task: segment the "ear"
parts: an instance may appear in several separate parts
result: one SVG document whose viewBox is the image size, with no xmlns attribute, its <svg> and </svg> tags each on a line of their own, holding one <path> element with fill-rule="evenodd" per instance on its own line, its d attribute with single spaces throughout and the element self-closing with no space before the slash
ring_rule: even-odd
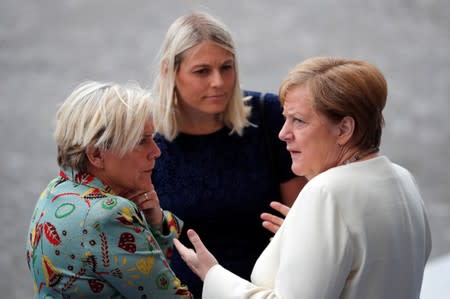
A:
<svg viewBox="0 0 450 299">
<path fill-rule="evenodd" d="M 351 138 L 353 134 L 355 127 L 355 122 L 353 118 L 354 117 L 346 116 L 339 122 L 338 127 L 338 144 L 343 145 L 347 143 Z"/>
<path fill-rule="evenodd" d="M 104 150 L 97 147 L 92 146 L 88 146 L 86 152 L 87 157 L 92 166 L 93 166 L 99 169 L 103 169 L 104 167 Z"/>
</svg>

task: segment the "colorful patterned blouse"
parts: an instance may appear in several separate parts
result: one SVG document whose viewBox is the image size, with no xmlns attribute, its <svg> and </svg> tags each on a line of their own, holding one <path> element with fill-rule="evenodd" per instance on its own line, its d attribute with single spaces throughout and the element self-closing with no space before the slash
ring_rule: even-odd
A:
<svg viewBox="0 0 450 299">
<path fill-rule="evenodd" d="M 144 216 L 133 202 L 111 193 L 110 188 L 102 184 L 99 179 L 89 175 L 76 173 L 70 168 L 61 171 L 59 176 L 51 181 L 38 200 L 31 221 L 26 243 L 26 253 L 28 265 L 33 277 L 36 298 L 159 298 L 193 298 L 186 286 L 182 285 L 169 266 L 168 259 L 173 251 L 173 238 L 178 236 L 181 230 L 182 222 L 171 213 L 166 211 L 163 226 L 164 234 L 149 226 Z"/>
</svg>

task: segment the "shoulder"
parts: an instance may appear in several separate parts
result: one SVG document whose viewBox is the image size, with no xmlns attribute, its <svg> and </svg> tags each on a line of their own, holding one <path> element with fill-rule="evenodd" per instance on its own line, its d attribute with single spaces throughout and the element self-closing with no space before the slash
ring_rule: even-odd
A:
<svg viewBox="0 0 450 299">
<path fill-rule="evenodd" d="M 299 195 L 299 199 L 306 204 L 312 203 L 313 204 L 318 204 L 330 201 L 340 206 L 339 202 L 342 195 L 347 193 L 349 185 L 348 182 L 354 182 L 354 174 L 343 166 L 341 167 L 336 167 L 319 174 L 313 178 L 304 186 Z"/>
<path fill-rule="evenodd" d="M 252 106 L 261 105 L 261 100 L 263 101 L 264 109 L 266 110 L 270 110 L 274 108 L 278 109 L 282 108 L 277 94 L 268 92 L 268 93 L 257 91 L 244 90 L 244 97 L 250 97 L 250 102 Z"/>
<path fill-rule="evenodd" d="M 251 97 L 246 104 L 252 106 L 252 112 L 250 121 L 259 125 L 260 121 L 268 124 L 268 127 L 273 127 L 275 131 L 279 130 L 285 119 L 282 116 L 282 108 L 281 104 L 277 95 L 273 93 L 266 93 L 258 91 L 251 91 L 245 90 L 243 95 Z"/>
<path fill-rule="evenodd" d="M 352 210 L 352 206 L 347 205 L 345 195 L 335 189 L 334 185 L 329 183 L 325 177 L 315 177 L 306 184 L 300 192 L 289 213 L 285 222 L 294 227 L 296 231 L 302 230 L 315 234 L 319 230 L 324 229 L 327 227 L 332 231 L 340 230 L 344 233 L 348 232 L 349 223 L 346 210 Z"/>
<path fill-rule="evenodd" d="M 90 226 L 107 225 L 108 223 L 127 224 L 131 226 L 138 224 L 144 226 L 144 221 L 135 204 L 129 200 L 122 197 L 108 194 L 103 197 L 98 199 L 93 202 L 86 217 L 85 225 Z"/>
<path fill-rule="evenodd" d="M 397 174 L 398 175 L 403 178 L 406 178 L 414 180 L 413 176 L 408 169 L 395 163 L 391 163 L 392 167 Z"/>
</svg>

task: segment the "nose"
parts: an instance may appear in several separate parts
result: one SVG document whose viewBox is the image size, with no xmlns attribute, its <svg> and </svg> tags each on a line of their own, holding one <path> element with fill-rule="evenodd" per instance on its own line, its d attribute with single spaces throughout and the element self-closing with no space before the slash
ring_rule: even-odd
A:
<svg viewBox="0 0 450 299">
<path fill-rule="evenodd" d="M 285 142 L 290 141 L 288 140 L 292 139 L 292 134 L 287 123 L 287 120 L 286 120 L 283 125 L 283 126 L 280 131 L 278 135 L 279 139 Z"/>
<path fill-rule="evenodd" d="M 223 85 L 224 81 L 224 80 L 223 76 L 220 71 L 217 70 L 213 72 L 211 76 L 211 86 L 214 87 L 219 87 Z"/>
<path fill-rule="evenodd" d="M 151 159 L 155 159 L 159 157 L 160 157 L 161 153 L 160 149 L 156 143 L 152 138 L 151 141 L 150 149 L 148 157 L 151 161 Z"/>
</svg>

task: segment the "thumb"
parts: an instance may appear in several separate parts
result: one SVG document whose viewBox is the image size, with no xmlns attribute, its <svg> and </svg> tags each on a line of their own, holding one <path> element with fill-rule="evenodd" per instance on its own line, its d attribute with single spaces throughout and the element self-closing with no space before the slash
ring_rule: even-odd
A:
<svg viewBox="0 0 450 299">
<path fill-rule="evenodd" d="M 187 250 L 189 249 L 185 247 L 179 240 L 175 238 L 174 240 L 173 238 L 173 243 L 177 250 L 177 251 L 182 252 L 186 251 Z"/>
</svg>

